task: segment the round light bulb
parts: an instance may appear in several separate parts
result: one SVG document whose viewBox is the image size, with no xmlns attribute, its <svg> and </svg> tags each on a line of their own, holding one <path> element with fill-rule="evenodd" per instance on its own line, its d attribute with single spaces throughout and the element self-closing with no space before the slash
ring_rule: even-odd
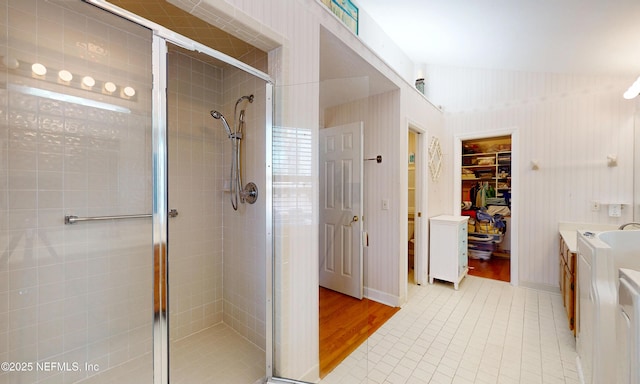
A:
<svg viewBox="0 0 640 384">
<path fill-rule="evenodd" d="M 128 97 L 132 97 L 134 96 L 136 92 L 134 88 L 129 86 L 128 86 L 123 89 L 124 96 L 125 95 Z"/>
<path fill-rule="evenodd" d="M 65 82 L 69 82 L 73 79 L 73 75 L 69 71 L 65 70 L 60 70 L 62 71 L 59 71 L 58 75 L 60 79 L 61 80 Z"/>
<path fill-rule="evenodd" d="M 11 57 L 5 56 L 2 60 L 3 64 L 9 69 L 17 69 L 19 66 L 19 61 L 16 59 Z"/>
<path fill-rule="evenodd" d="M 82 80 L 82 85 L 83 85 L 89 88 L 93 87 L 95 84 L 95 80 L 90 76 L 84 76 Z"/>
<path fill-rule="evenodd" d="M 107 82 L 104 84 L 104 88 L 107 92 L 111 93 L 115 92 L 116 88 L 117 88 L 115 84 L 112 82 Z"/>
<path fill-rule="evenodd" d="M 32 69 L 33 73 L 39 76 L 44 76 L 47 72 L 47 70 L 45 66 L 39 63 L 35 63 L 32 65 Z"/>
</svg>

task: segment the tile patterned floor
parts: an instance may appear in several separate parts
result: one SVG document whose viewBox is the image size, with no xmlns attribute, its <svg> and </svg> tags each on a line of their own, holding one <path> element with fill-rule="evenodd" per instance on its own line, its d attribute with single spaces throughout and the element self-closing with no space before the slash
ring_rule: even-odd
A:
<svg viewBox="0 0 640 384">
<path fill-rule="evenodd" d="M 469 383 L 574 384 L 579 382 L 576 366 L 575 340 L 568 327 L 561 297 L 557 294 L 512 286 L 507 283 L 470 276 L 461 282 L 459 291 L 454 291 L 452 284 L 437 282 L 433 285 L 411 287 L 408 303 L 364 344 L 323 380 L 321 384 L 411 384 L 440 383 L 465 384 Z"/>
<path fill-rule="evenodd" d="M 553 293 L 512 286 L 507 283 L 470 276 L 461 282 L 459 291 L 455 291 L 450 283 L 437 282 L 433 285 L 419 286 L 411 285 L 408 303 L 390 320 L 323 380 L 321 384 L 468 384 L 472 383 L 491 384 L 577 384 L 575 341 L 568 327 L 560 295 Z M 221 324 L 172 344 L 172 383 L 202 383 L 249 384 L 264 376 L 264 352 L 248 342 L 225 325 Z M 142 378 L 148 376 L 150 359 L 145 359 L 125 369 L 115 370 L 89 379 L 84 383 L 147 382 Z M 136 376 L 141 380 L 128 381 Z"/>
</svg>

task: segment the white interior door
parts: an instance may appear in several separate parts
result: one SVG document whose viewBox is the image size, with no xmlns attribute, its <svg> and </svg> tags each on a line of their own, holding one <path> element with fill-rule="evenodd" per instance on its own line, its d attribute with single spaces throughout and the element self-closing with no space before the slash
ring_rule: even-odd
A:
<svg viewBox="0 0 640 384">
<path fill-rule="evenodd" d="M 362 154 L 363 138 L 363 123 L 359 122 L 341 126 L 320 129 L 320 174 L 320 241 L 320 286 L 360 299 L 363 297 L 363 246 L 362 242 L 363 158 Z"/>
</svg>

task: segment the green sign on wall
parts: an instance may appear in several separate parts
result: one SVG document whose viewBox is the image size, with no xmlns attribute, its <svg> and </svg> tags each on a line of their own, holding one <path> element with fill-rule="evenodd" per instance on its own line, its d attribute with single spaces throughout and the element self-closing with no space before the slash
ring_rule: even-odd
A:
<svg viewBox="0 0 640 384">
<path fill-rule="evenodd" d="M 357 35 L 358 33 L 358 8 L 348 0 L 322 0 L 325 5 L 353 32 Z"/>
</svg>

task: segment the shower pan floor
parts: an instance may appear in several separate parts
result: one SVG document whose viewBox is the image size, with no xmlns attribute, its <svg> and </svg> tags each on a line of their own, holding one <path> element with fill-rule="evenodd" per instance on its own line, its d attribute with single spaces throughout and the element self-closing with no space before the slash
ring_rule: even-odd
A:
<svg viewBox="0 0 640 384">
<path fill-rule="evenodd" d="M 260 382 L 265 376 L 265 352 L 244 338 L 229 326 L 221 323 L 172 343 L 170 352 L 171 368 L 171 384 L 188 383 L 217 383 L 242 384 Z"/>
<path fill-rule="evenodd" d="M 226 324 L 221 323 L 171 343 L 170 350 L 170 383 L 175 384 L 211 383 L 240 384 L 263 382 L 266 373 L 265 362 L 265 352 L 255 345 L 248 341 Z M 136 384 L 148 382 L 151 376 L 152 364 L 150 354 L 146 356 L 130 361 L 115 368 L 81 381 L 82 384 L 110 384 L 115 382 L 129 384 Z"/>
</svg>

